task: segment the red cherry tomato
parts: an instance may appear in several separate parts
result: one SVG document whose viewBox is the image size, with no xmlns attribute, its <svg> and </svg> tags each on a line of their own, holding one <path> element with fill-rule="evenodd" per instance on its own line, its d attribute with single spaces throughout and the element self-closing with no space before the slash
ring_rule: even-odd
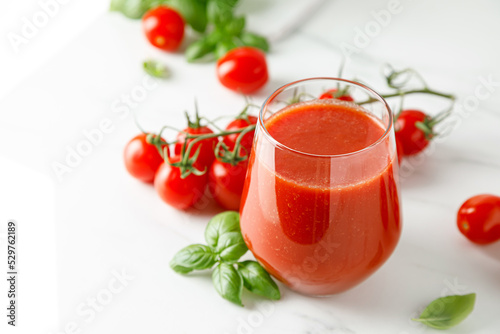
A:
<svg viewBox="0 0 500 334">
<path fill-rule="evenodd" d="M 202 170 L 206 167 L 208 168 L 211 165 L 215 158 L 214 149 L 218 142 L 218 137 L 207 139 L 200 141 L 194 145 L 190 152 L 190 156 L 194 155 L 200 146 L 200 152 L 197 161 Z M 189 127 L 185 129 L 177 135 L 177 142 L 174 147 L 174 155 L 180 155 L 185 141 L 186 136 L 184 132 L 195 135 L 210 134 L 214 132 L 206 126 L 200 126 L 196 128 Z M 195 139 L 188 139 L 186 146 Z"/>
<path fill-rule="evenodd" d="M 209 189 L 216 202 L 225 209 L 230 210 L 239 211 L 240 203 L 248 164 L 248 160 L 241 161 L 236 166 L 216 160 L 212 165 L 209 171 L 209 182 L 208 180 Z"/>
<path fill-rule="evenodd" d="M 154 145 L 147 142 L 147 134 L 139 134 L 128 142 L 124 151 L 124 160 L 127 171 L 134 177 L 144 182 L 151 183 L 154 181 L 155 174 L 159 167 L 164 161 L 157 149 Z M 167 148 L 167 156 L 168 154 L 168 146 Z"/>
<path fill-rule="evenodd" d="M 183 19 L 177 11 L 167 6 L 159 6 L 146 12 L 142 19 L 142 24 L 145 35 L 151 44 L 156 47 L 166 51 L 173 51 L 177 50 L 183 39 L 184 33 L 184 28 L 185 24 Z"/>
<path fill-rule="evenodd" d="M 320 95 L 319 99 L 331 99 L 335 98 L 340 100 L 353 102 L 355 100 L 348 94 L 346 94 L 341 96 L 335 97 L 336 92 L 337 94 L 337 89 L 331 89 L 326 91 L 321 95 Z"/>
<path fill-rule="evenodd" d="M 461 233 L 471 241 L 478 244 L 488 244 L 500 239 L 500 197 L 492 195 L 484 194 L 482 195 L 473 196 L 463 203 L 458 212 L 457 217 L 457 225 Z"/>
<path fill-rule="evenodd" d="M 258 118 L 254 116 L 248 116 L 245 118 L 239 118 L 234 120 L 227 125 L 226 131 L 233 131 L 238 130 L 257 123 Z M 240 145 L 247 150 L 247 153 L 249 153 L 252 147 L 254 134 L 255 130 L 252 130 L 244 135 L 240 141 Z M 223 141 L 227 145 L 230 150 L 233 150 L 236 142 L 240 134 L 241 133 L 235 133 L 237 134 L 232 134 L 224 137 Z"/>
<path fill-rule="evenodd" d="M 253 93 L 262 87 L 268 80 L 268 73 L 265 55 L 262 51 L 256 48 L 243 46 L 231 50 L 218 60 L 217 65 L 217 75 L 220 82 L 226 87 L 239 93 L 246 94 Z"/>
<path fill-rule="evenodd" d="M 403 110 L 399 115 L 397 119 L 395 128 L 396 132 L 396 138 L 399 140 L 402 147 L 403 155 L 407 156 L 416 154 L 422 151 L 428 146 L 433 134 L 432 133 L 432 128 L 429 128 L 430 132 L 427 134 L 416 126 L 416 122 L 427 123 L 431 118 L 421 111 L 417 110 Z"/>
<path fill-rule="evenodd" d="M 162 200 L 168 204 L 178 209 L 183 210 L 190 208 L 201 199 L 205 191 L 207 183 L 207 174 L 199 175 L 191 174 L 182 180 L 180 168 L 172 166 L 165 161 L 159 168 L 155 176 L 154 185 L 157 192 Z M 171 159 L 171 163 L 180 161 L 180 156 L 176 156 Z"/>
</svg>

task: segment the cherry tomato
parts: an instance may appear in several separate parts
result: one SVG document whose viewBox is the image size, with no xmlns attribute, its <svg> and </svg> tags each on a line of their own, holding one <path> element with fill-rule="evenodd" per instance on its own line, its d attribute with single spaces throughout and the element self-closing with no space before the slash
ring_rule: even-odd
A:
<svg viewBox="0 0 500 334">
<path fill-rule="evenodd" d="M 239 211 L 240 204 L 248 163 L 248 159 L 238 163 L 236 166 L 217 160 L 214 161 L 209 171 L 209 182 L 208 180 L 209 189 L 215 200 L 219 205 L 228 210 Z"/>
<path fill-rule="evenodd" d="M 156 47 L 166 51 L 173 51 L 177 50 L 183 39 L 185 22 L 179 13 L 175 10 L 166 6 L 158 6 L 146 12 L 142 19 L 142 24 L 145 35 L 151 44 Z"/>
<path fill-rule="evenodd" d="M 246 118 L 240 118 L 236 119 L 229 123 L 226 127 L 226 131 L 233 131 L 238 130 L 257 123 L 258 118 L 254 116 L 246 116 Z M 249 153 L 252 147 L 254 134 L 255 130 L 252 130 L 244 135 L 240 141 L 240 145 Z M 224 137 L 223 141 L 227 145 L 230 150 L 233 150 L 236 142 L 240 134 L 241 133 L 235 133 L 237 134 L 232 134 Z"/>
<path fill-rule="evenodd" d="M 492 195 L 484 194 L 482 195 L 473 196 L 463 203 L 458 212 L 457 217 L 457 225 L 461 233 L 471 241 L 478 244 L 488 244 L 500 239 L 500 197 Z"/>
<path fill-rule="evenodd" d="M 207 168 L 211 165 L 215 158 L 214 149 L 218 142 L 218 137 L 213 137 L 215 138 L 206 139 L 194 144 L 193 148 L 191 149 L 190 156 L 194 155 L 200 146 L 200 152 L 197 161 L 201 167 L 201 169 Z M 174 147 L 174 155 L 180 155 L 184 144 L 186 135 L 185 135 L 184 131 L 190 134 L 197 135 L 210 134 L 214 132 L 206 126 L 200 126 L 195 128 L 191 127 L 188 127 L 183 130 L 184 132 L 180 132 L 177 136 L 177 142 Z M 191 142 L 195 139 L 188 139 L 186 146 Z"/>
<path fill-rule="evenodd" d="M 199 201 L 202 197 L 206 188 L 207 182 L 207 174 L 200 175 L 190 174 L 182 180 L 180 168 L 172 166 L 165 161 L 159 168 L 155 176 L 154 185 L 157 192 L 162 200 L 168 204 L 178 209 L 183 210 L 190 208 Z M 171 159 L 172 163 L 180 161 L 180 156 L 176 156 Z"/>
<path fill-rule="evenodd" d="M 337 89 L 331 89 L 326 91 L 321 95 L 320 95 L 319 99 L 331 99 L 335 98 L 340 100 L 353 102 L 355 100 L 348 94 L 347 94 L 337 97 L 335 97 L 336 92 L 337 94 Z"/>
<path fill-rule="evenodd" d="M 160 154 L 155 146 L 147 142 L 147 134 L 139 134 L 128 142 L 124 151 L 124 160 L 127 171 L 134 177 L 144 182 L 151 183 L 154 181 L 155 174 L 159 167 L 164 161 Z M 168 156 L 168 149 L 167 154 Z"/>
<path fill-rule="evenodd" d="M 430 119 L 430 117 L 421 111 L 417 110 L 403 110 L 399 115 L 397 119 L 395 128 L 396 132 L 396 138 L 399 140 L 402 147 L 403 155 L 407 156 L 417 154 L 426 148 L 429 144 L 430 140 L 433 136 L 432 132 L 432 128 L 429 128 L 429 132 L 427 134 L 416 126 L 416 122 L 427 123 Z"/>
<path fill-rule="evenodd" d="M 265 55 L 262 51 L 256 48 L 243 46 L 232 49 L 217 61 L 217 75 L 220 82 L 226 87 L 239 93 L 246 94 L 253 93 L 262 87 L 268 80 L 268 73 Z"/>
</svg>

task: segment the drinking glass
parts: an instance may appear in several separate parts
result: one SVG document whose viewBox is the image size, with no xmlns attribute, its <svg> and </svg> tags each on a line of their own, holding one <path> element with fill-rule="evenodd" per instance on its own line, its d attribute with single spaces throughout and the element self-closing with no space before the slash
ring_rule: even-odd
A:
<svg viewBox="0 0 500 334">
<path fill-rule="evenodd" d="M 377 93 L 363 84 L 336 78 L 311 78 L 290 83 L 276 90 L 264 103 L 260 111 L 241 203 L 241 229 L 246 243 L 256 258 L 269 273 L 293 290 L 308 295 L 330 295 L 352 288 L 370 276 L 385 262 L 395 249 L 400 236 L 401 226 L 397 156 L 392 113 L 386 101 Z M 285 110 L 300 107 L 307 117 L 313 117 L 312 110 L 332 105 L 352 111 L 374 127 L 379 127 L 380 136 L 353 151 L 339 154 L 323 154 L 317 153 L 326 143 L 323 139 L 325 129 L 307 128 L 309 121 L 298 124 Z M 286 131 L 301 144 L 301 148 L 290 147 L 273 137 L 269 128 L 271 123 L 277 124 L 276 118 L 280 120 L 281 131 Z M 347 120 L 343 138 L 338 139 L 347 145 L 352 138 L 363 139 L 367 124 L 355 124 Z M 321 93 L 335 86 L 337 93 L 333 99 L 318 99 Z M 348 94 L 352 99 L 339 97 L 339 91 Z M 339 132 L 338 127 L 327 130 Z"/>
</svg>

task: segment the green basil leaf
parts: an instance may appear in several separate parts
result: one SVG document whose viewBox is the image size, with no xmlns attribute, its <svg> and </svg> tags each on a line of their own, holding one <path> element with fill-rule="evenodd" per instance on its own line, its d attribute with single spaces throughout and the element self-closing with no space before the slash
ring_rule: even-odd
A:
<svg viewBox="0 0 500 334">
<path fill-rule="evenodd" d="M 163 78 L 161 79 L 167 78 L 170 76 L 170 72 L 168 68 L 162 63 L 154 60 L 143 61 L 143 68 L 145 72 L 154 77 L 159 78 Z"/>
<path fill-rule="evenodd" d="M 215 44 L 211 43 L 207 37 L 204 37 L 190 44 L 186 50 L 185 55 L 188 62 L 198 61 L 202 60 L 215 51 Z"/>
<path fill-rule="evenodd" d="M 430 327 L 438 329 L 448 329 L 462 322 L 472 311 L 474 307 L 476 297 L 475 293 L 464 295 L 453 295 L 439 298 L 431 302 L 421 314 L 418 319 L 411 319 L 423 323 Z"/>
<path fill-rule="evenodd" d="M 225 41 L 223 40 L 218 43 L 217 44 L 215 51 L 215 55 L 217 59 L 218 59 L 222 57 L 229 51 L 239 46 L 234 42 L 232 41 Z"/>
<path fill-rule="evenodd" d="M 207 0 L 169 0 L 168 4 L 178 10 L 182 16 L 191 27 L 196 31 L 200 32 L 204 32 L 206 28 L 207 24 Z"/>
<path fill-rule="evenodd" d="M 223 25 L 232 20 L 233 16 L 233 10 L 239 0 L 208 0 L 207 7 L 207 15 L 208 21 L 217 25 Z"/>
<path fill-rule="evenodd" d="M 225 33 L 221 28 L 215 27 L 214 30 L 209 33 L 206 37 L 208 41 L 214 45 L 215 45 L 220 41 L 226 38 Z"/>
<path fill-rule="evenodd" d="M 241 41 L 247 46 L 250 46 L 255 47 L 261 49 L 266 52 L 269 51 L 269 44 L 266 38 L 262 36 L 253 33 L 247 32 L 242 32 L 240 36 Z"/>
<path fill-rule="evenodd" d="M 228 232 L 220 235 L 217 246 L 216 250 L 222 260 L 230 262 L 237 261 L 241 256 L 245 254 L 248 250 L 240 231 L 235 232 Z"/>
<path fill-rule="evenodd" d="M 111 0 L 110 7 L 110 11 L 116 11 L 120 12 L 127 17 L 133 19 L 138 19 L 142 17 L 146 11 L 154 5 L 159 3 L 161 1 L 153 0 Z"/>
<path fill-rule="evenodd" d="M 216 262 L 216 256 L 213 252 L 211 248 L 205 245 L 198 244 L 194 244 L 181 249 L 174 257 L 170 263 L 170 267 L 175 271 L 179 273 L 184 274 L 188 273 L 194 270 L 199 270 L 208 269 L 212 267 Z"/>
<path fill-rule="evenodd" d="M 245 261 L 243 262 L 238 262 L 237 265 L 238 271 L 242 276 L 245 288 L 255 294 L 274 300 L 279 300 L 281 296 L 280 295 L 280 291 L 277 285 L 271 277 L 267 272 L 260 264 L 255 261 Z"/>
<path fill-rule="evenodd" d="M 208 245 L 212 247 L 217 248 L 218 243 L 220 236 L 226 233 L 231 232 L 240 232 L 239 213 L 234 211 L 227 211 L 216 215 L 211 219 L 207 225 L 205 232 L 205 239 Z"/>
<path fill-rule="evenodd" d="M 232 36 L 239 35 L 243 30 L 245 26 L 246 22 L 245 17 L 241 16 L 240 17 L 236 17 L 231 20 L 227 23 L 225 24 L 224 29 L 225 33 L 228 35 Z"/>
<path fill-rule="evenodd" d="M 216 290 L 222 297 L 238 305 L 243 306 L 241 299 L 243 287 L 243 280 L 241 276 L 235 268 L 230 264 L 224 263 L 220 263 L 214 270 L 212 276 L 213 283 Z"/>
</svg>

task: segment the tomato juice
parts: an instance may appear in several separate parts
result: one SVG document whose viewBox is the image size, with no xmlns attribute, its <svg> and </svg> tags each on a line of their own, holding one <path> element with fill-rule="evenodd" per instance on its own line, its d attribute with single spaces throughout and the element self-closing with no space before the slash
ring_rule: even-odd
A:
<svg viewBox="0 0 500 334">
<path fill-rule="evenodd" d="M 241 203 L 241 229 L 247 245 L 266 270 L 294 290 L 311 295 L 326 295 L 341 292 L 358 284 L 369 276 L 384 263 L 393 251 L 399 239 L 401 229 L 397 174 L 397 162 L 392 129 L 368 111 L 351 102 L 328 99 L 296 103 L 281 109 L 265 119 L 257 129 Z"/>
</svg>

